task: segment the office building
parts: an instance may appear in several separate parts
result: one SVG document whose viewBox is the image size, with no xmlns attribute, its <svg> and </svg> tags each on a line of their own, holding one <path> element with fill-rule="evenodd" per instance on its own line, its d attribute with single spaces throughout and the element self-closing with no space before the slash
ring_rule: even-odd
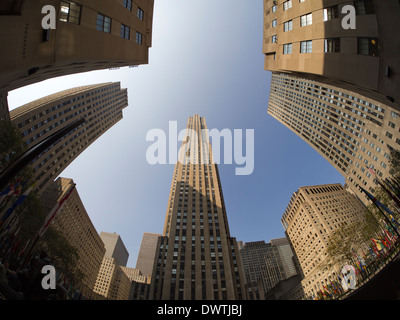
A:
<svg viewBox="0 0 400 320">
<path fill-rule="evenodd" d="M 111 300 L 128 300 L 130 295 L 131 287 L 131 282 L 129 278 L 118 263 L 117 263 L 115 258 L 105 255 L 103 258 L 102 262 L 95 285 L 94 292 L 105 297 L 106 299 Z"/>
<path fill-rule="evenodd" d="M 79 119 L 84 119 L 85 122 L 54 143 L 29 164 L 33 171 L 33 179 L 36 183 L 34 188 L 39 194 L 79 155 L 98 138 L 123 117 L 122 110 L 128 105 L 127 90 L 121 89 L 119 83 L 105 83 L 74 88 L 50 95 L 34 101 L 15 109 L 10 112 L 11 121 L 21 131 L 24 141 L 29 147 L 33 147 L 54 133 L 66 127 Z"/>
<path fill-rule="evenodd" d="M 374 194 L 377 185 L 376 178 L 383 180 L 390 176 L 390 165 L 391 149 L 400 150 L 400 113 L 395 109 L 368 97 L 330 85 L 286 74 L 272 73 L 268 112 L 273 117 L 287 127 L 307 143 L 331 164 L 342 174 L 349 189 L 359 197 L 365 204 L 369 203 L 366 195 L 360 190 L 359 186 Z"/>
<path fill-rule="evenodd" d="M 82 202 L 73 180 L 61 177 L 51 183 L 42 196 L 42 205 L 50 214 L 46 220 L 45 225 L 53 228 L 59 232 L 77 252 L 77 260 L 74 261 L 75 269 L 84 275 L 80 284 L 74 284 L 87 299 L 96 299 L 97 295 L 93 292 L 95 284 L 105 252 L 104 244 L 97 232 Z M 45 235 L 47 228 L 43 230 Z"/>
<path fill-rule="evenodd" d="M 269 244 L 261 241 L 248 242 L 239 250 L 243 264 L 243 267 L 246 278 L 248 284 L 255 283 L 261 280 L 263 292 L 266 293 L 280 282 L 289 278 L 297 274 L 292 258 L 293 254 L 289 244 L 285 238 L 271 240 Z"/>
<path fill-rule="evenodd" d="M 105 246 L 105 252 L 100 270 L 97 277 L 94 291 L 110 300 L 128 300 L 131 292 L 131 281 L 126 271 L 122 268 L 125 267 L 128 260 L 129 254 L 119 234 L 105 232 L 101 231 L 100 236 Z"/>
<path fill-rule="evenodd" d="M 116 0 L 112 1 L 104 0 L 93 1 L 85 0 L 68 1 L 64 0 L 50 0 L 45 2 L 22 0 L 3 0 L 0 6 L 0 37 L 4 44 L 0 53 L 0 96 L 7 96 L 9 91 L 34 83 L 55 77 L 97 70 L 147 64 L 149 59 L 149 49 L 152 43 L 152 27 L 154 0 Z M 42 29 L 42 19 L 48 22 L 46 14 L 42 13 L 42 8 L 49 5 L 55 7 L 55 29 Z"/>
<path fill-rule="evenodd" d="M 131 282 L 131 287 L 129 296 L 128 300 L 148 300 L 149 298 L 150 285 L 151 281 L 151 276 L 144 276 L 140 270 L 136 268 L 120 267 L 125 273 L 128 277 Z"/>
<path fill-rule="evenodd" d="M 264 0 L 264 33 L 263 52 L 265 56 L 265 69 L 273 72 L 290 74 L 303 78 L 330 84 L 342 89 L 349 89 L 359 94 L 366 96 L 395 108 L 400 112 L 400 96 L 398 88 L 400 87 L 400 62 L 398 58 L 398 48 L 400 44 L 400 38 L 392 35 L 400 33 L 400 26 L 397 22 L 400 17 L 400 3 L 396 0 L 379 1 L 375 0 Z M 354 28 L 347 28 L 348 22 L 354 22 Z M 349 5 L 354 9 L 348 11 Z"/>
<path fill-rule="evenodd" d="M 119 266 L 124 267 L 126 266 L 129 256 L 129 254 L 121 238 L 118 234 L 105 232 L 102 231 L 100 234 L 100 237 L 104 243 L 106 251 L 105 256 L 115 259 L 115 261 Z"/>
<path fill-rule="evenodd" d="M 361 224 L 364 220 L 366 209 L 356 196 L 350 193 L 340 184 L 329 184 L 317 186 L 300 187 L 292 196 L 286 210 L 281 219 L 286 235 L 290 242 L 292 249 L 301 268 L 300 272 L 302 277 L 301 285 L 306 297 L 313 297 L 317 296 L 317 292 L 323 289 L 323 285 L 329 285 L 332 281 L 337 280 L 343 265 L 336 265 L 329 269 L 323 264 L 327 257 L 326 249 L 329 243 L 329 239 L 334 231 L 346 225 L 355 224 Z"/>
<path fill-rule="evenodd" d="M 163 235 L 159 237 L 152 276 L 150 292 L 150 299 L 157 300 L 161 299 L 170 300 L 178 299 L 191 300 L 235 300 L 246 298 L 245 281 L 235 237 L 231 237 L 228 222 L 217 165 L 212 161 L 211 150 L 208 134 L 200 131 L 207 128 L 205 119 L 197 114 L 189 118 L 187 125 L 186 138 L 181 149 L 179 160 L 175 166 L 165 220 Z"/>
<path fill-rule="evenodd" d="M 154 260 L 156 252 L 158 239 L 162 234 L 148 233 L 144 233 L 141 244 L 136 264 L 136 269 L 140 270 L 141 274 L 145 276 L 151 276 L 153 269 L 154 264 Z"/>
</svg>

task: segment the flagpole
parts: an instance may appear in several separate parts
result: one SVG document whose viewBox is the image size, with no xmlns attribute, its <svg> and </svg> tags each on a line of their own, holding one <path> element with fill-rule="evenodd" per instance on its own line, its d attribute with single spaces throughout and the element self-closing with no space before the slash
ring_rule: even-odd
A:
<svg viewBox="0 0 400 320">
<path fill-rule="evenodd" d="M 393 225 L 390 220 L 380 208 L 373 199 L 372 200 L 368 192 L 361 187 L 359 185 L 359 188 L 371 199 L 373 203 L 378 209 L 390 225 L 394 230 L 398 237 L 397 241 L 395 242 L 398 242 L 400 238 L 400 235 L 396 228 Z"/>
</svg>

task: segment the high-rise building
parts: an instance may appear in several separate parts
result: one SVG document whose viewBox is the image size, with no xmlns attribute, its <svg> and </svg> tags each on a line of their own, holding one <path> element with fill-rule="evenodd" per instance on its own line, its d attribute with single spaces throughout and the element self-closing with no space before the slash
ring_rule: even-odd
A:
<svg viewBox="0 0 400 320">
<path fill-rule="evenodd" d="M 129 278 L 120 265 L 112 257 L 105 255 L 102 262 L 95 285 L 94 292 L 105 297 L 110 300 L 128 300 L 130 295 L 131 289 L 131 282 Z"/>
<path fill-rule="evenodd" d="M 122 269 L 125 267 L 128 260 L 129 254 L 120 236 L 115 233 L 101 232 L 100 236 L 105 246 L 105 252 L 100 270 L 97 277 L 94 291 L 110 300 L 128 300 L 131 292 L 131 281 L 126 270 L 128 268 Z"/>
<path fill-rule="evenodd" d="M 316 296 L 318 291 L 322 289 L 324 285 L 329 285 L 332 281 L 337 280 L 343 265 L 339 266 L 334 266 L 330 269 L 323 267 L 323 263 L 327 257 L 326 249 L 333 232 L 343 226 L 351 224 L 356 224 L 364 221 L 366 210 L 363 204 L 358 200 L 356 196 L 350 193 L 340 184 L 328 184 L 323 185 L 304 187 L 299 188 L 292 196 L 286 210 L 281 219 L 286 235 L 290 242 L 292 249 L 301 268 L 300 272 L 303 278 L 301 283 L 305 295 L 309 297 Z"/>
<path fill-rule="evenodd" d="M 100 237 L 104 243 L 106 251 L 105 256 L 115 259 L 115 261 L 119 266 L 124 267 L 126 266 L 129 256 L 129 254 L 121 238 L 118 234 L 105 232 L 102 231 L 100 234 Z"/>
<path fill-rule="evenodd" d="M 207 131 L 200 131 L 207 128 L 205 119 L 197 115 L 188 118 L 186 136 L 180 154 L 182 156 L 175 166 L 170 193 L 164 227 L 163 236 L 159 237 L 152 276 L 150 292 L 150 298 L 155 300 L 164 299 L 168 300 L 179 299 L 189 300 L 246 299 L 244 274 L 242 270 L 240 256 L 237 248 L 236 239 L 231 237 L 229 230 L 228 222 L 217 165 L 211 161 L 211 147 Z"/>
<path fill-rule="evenodd" d="M 365 95 L 400 110 L 400 96 L 398 88 L 400 87 L 400 62 L 398 58 L 398 48 L 400 44 L 400 38 L 391 36 L 400 32 L 400 26 L 397 22 L 400 17 L 400 3 L 396 0 L 381 1 L 377 0 L 264 0 L 264 35 L 263 52 L 265 56 L 265 69 L 273 72 L 287 73 L 304 78 L 330 84 L 343 89 L 349 89 L 360 94 Z M 354 28 L 349 29 L 346 25 L 350 22 L 355 22 Z"/>
<path fill-rule="evenodd" d="M 22 0 L 2 0 L 0 6 L 0 34 L 3 44 L 0 54 L 0 95 L 7 96 L 7 92 L 20 87 L 51 78 L 65 75 L 96 70 L 129 66 L 135 66 L 148 63 L 149 49 L 152 43 L 152 27 L 154 0 L 100 0 L 96 1 L 88 0 L 50 0 L 45 2 Z M 41 12 L 44 6 L 53 6 L 55 10 L 55 29 L 42 29 L 42 19 L 49 23 L 49 11 Z"/>
<path fill-rule="evenodd" d="M 239 249 L 243 265 L 244 272 L 246 276 L 247 283 L 253 283 L 258 281 L 262 281 L 263 291 L 266 293 L 281 281 L 289 278 L 297 274 L 297 272 L 292 261 L 293 253 L 288 242 L 285 243 L 285 238 L 281 238 L 266 244 L 265 241 L 246 242 L 240 250 Z"/>
<path fill-rule="evenodd" d="M 85 122 L 54 143 L 30 163 L 33 173 L 35 183 L 35 189 L 39 194 L 78 156 L 93 142 L 123 117 L 122 111 L 128 104 L 127 89 L 120 89 L 120 83 L 106 83 L 69 89 L 34 101 L 10 111 L 11 120 L 22 133 L 24 142 L 30 147 L 34 146 L 59 130 L 64 128 L 79 119 L 84 119 Z"/>
<path fill-rule="evenodd" d="M 141 273 L 145 276 L 151 276 L 153 269 L 154 263 L 154 259 L 156 252 L 158 239 L 162 234 L 148 233 L 144 233 L 141 244 L 136 264 L 136 269 L 140 270 Z"/>
<path fill-rule="evenodd" d="M 268 110 L 268 114 L 275 118 L 291 130 L 318 152 L 344 176 L 346 184 L 364 203 L 368 204 L 367 196 L 360 190 L 358 186 L 362 187 L 373 194 L 377 186 L 376 177 L 383 180 L 390 176 L 390 165 L 391 149 L 400 150 L 400 112 L 371 98 L 343 89 L 330 85 L 286 74 L 273 73 L 272 77 Z"/>
<path fill-rule="evenodd" d="M 81 200 L 73 180 L 59 177 L 56 181 L 52 182 L 42 195 L 42 205 L 49 212 L 51 212 L 51 218 L 49 225 L 54 228 L 63 235 L 70 245 L 77 250 L 78 257 L 75 266 L 84 276 L 79 286 L 80 291 L 88 300 L 97 298 L 93 291 L 95 284 L 105 252 L 105 247 L 103 242 L 96 230 Z M 59 207 L 58 211 L 54 210 Z"/>
</svg>

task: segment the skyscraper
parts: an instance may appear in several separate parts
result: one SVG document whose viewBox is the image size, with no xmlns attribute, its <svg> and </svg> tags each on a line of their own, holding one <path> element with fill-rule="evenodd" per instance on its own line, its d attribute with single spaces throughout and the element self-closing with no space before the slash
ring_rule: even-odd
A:
<svg viewBox="0 0 400 320">
<path fill-rule="evenodd" d="M 329 184 L 316 186 L 302 187 L 293 194 L 286 210 L 281 219 L 286 235 L 290 241 L 293 250 L 300 266 L 303 279 L 301 283 L 306 296 L 311 297 L 316 295 L 323 285 L 329 285 L 331 281 L 336 280 L 343 265 L 336 265 L 330 269 L 323 267 L 323 263 L 327 257 L 326 249 L 330 239 L 334 231 L 346 225 L 357 224 L 364 221 L 366 210 L 360 201 L 352 194 L 346 191 L 342 185 L 338 184 Z"/>
<path fill-rule="evenodd" d="M 24 141 L 31 147 L 36 145 L 47 137 L 70 124 L 76 119 L 84 119 L 85 122 L 48 148 L 40 155 L 33 160 L 30 165 L 33 170 L 33 175 L 36 182 L 35 188 L 39 194 L 78 156 L 92 143 L 108 129 L 122 119 L 122 109 L 127 106 L 127 89 L 120 89 L 120 83 L 106 83 L 69 89 L 31 102 L 11 111 L 10 116 L 12 121 L 22 133 Z"/>
<path fill-rule="evenodd" d="M 129 256 L 129 254 L 121 238 L 118 234 L 115 233 L 101 232 L 100 237 L 104 243 L 106 251 L 105 256 L 115 259 L 115 262 L 120 266 L 125 267 L 127 263 Z"/>
<path fill-rule="evenodd" d="M 345 178 L 346 184 L 364 203 L 368 204 L 367 196 L 357 187 L 360 186 L 373 193 L 377 185 L 376 178 L 382 179 L 389 178 L 391 150 L 400 148 L 400 114 L 397 110 L 371 98 L 358 94 L 350 90 L 342 89 L 331 85 L 286 74 L 273 73 L 271 84 L 268 113 L 291 130 L 312 147 L 340 172 Z"/>
<path fill-rule="evenodd" d="M 169 300 L 178 299 L 191 300 L 246 299 L 245 281 L 235 237 L 230 235 L 227 217 L 217 165 L 207 159 L 211 159 L 211 149 L 208 134 L 201 129 L 206 129 L 206 123 L 204 118 L 197 115 L 188 118 L 186 136 L 180 154 L 182 156 L 175 166 L 166 215 L 163 234 L 158 240 L 150 291 L 150 299 L 165 299 Z"/>
<path fill-rule="evenodd" d="M 343 89 L 350 89 L 355 92 L 369 97 L 389 105 L 393 103 L 400 110 L 400 99 L 399 90 L 400 84 L 398 50 L 400 43 L 400 38 L 391 36 L 400 32 L 400 26 L 397 22 L 400 17 L 400 3 L 396 0 L 381 1 L 377 0 L 264 0 L 264 35 L 263 52 L 265 56 L 265 69 L 273 72 L 286 73 L 311 80 L 327 83 Z M 350 16 L 354 25 L 350 30 L 347 26 Z"/>
<path fill-rule="evenodd" d="M 157 246 L 158 239 L 161 234 L 149 233 L 144 233 L 141 244 L 136 264 L 136 269 L 140 270 L 141 273 L 145 276 L 151 276 L 153 269 L 154 262 L 154 258 Z"/>
<path fill-rule="evenodd" d="M 116 0 L 112 1 L 104 0 L 93 1 L 89 0 L 50 0 L 45 2 L 20 0 L 2 0 L 0 6 L 0 37 L 4 44 L 0 53 L 0 96 L 7 96 L 8 91 L 37 82 L 60 76 L 96 70 L 129 66 L 135 66 L 148 63 L 148 55 L 152 42 L 152 27 L 154 0 Z M 42 8 L 49 5 L 54 7 L 56 15 L 56 22 L 55 29 L 42 29 L 42 19 L 49 21 L 46 16 L 49 12 L 42 13 Z"/>
<path fill-rule="evenodd" d="M 242 258 L 244 270 L 246 277 L 247 283 L 262 281 L 263 290 L 266 293 L 281 281 L 289 278 L 297 274 L 297 272 L 291 259 L 293 256 L 289 244 L 285 238 L 271 240 L 270 244 L 263 241 L 248 242 L 239 250 Z"/>
</svg>

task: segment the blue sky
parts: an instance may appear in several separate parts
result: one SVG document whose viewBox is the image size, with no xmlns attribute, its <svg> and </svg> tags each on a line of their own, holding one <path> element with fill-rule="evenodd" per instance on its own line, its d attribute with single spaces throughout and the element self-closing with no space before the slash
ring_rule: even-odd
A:
<svg viewBox="0 0 400 320">
<path fill-rule="evenodd" d="M 253 174 L 246 176 L 235 176 L 236 164 L 219 166 L 220 175 L 231 235 L 242 241 L 267 241 L 284 236 L 284 230 L 280 221 L 292 194 L 301 186 L 335 183 L 344 183 L 343 177 L 320 155 L 288 129 L 267 114 L 270 79 L 271 74 L 263 69 L 264 59 L 262 51 L 263 1 L 223 0 L 194 0 L 190 1 L 178 0 L 156 1 L 153 26 L 153 45 L 150 51 L 149 64 L 133 68 L 99 71 L 52 79 L 10 92 L 9 97 L 10 109 L 46 95 L 76 86 L 120 80 L 122 88 L 128 88 L 129 105 L 124 111 L 124 118 L 95 142 L 60 175 L 75 180 L 80 196 L 97 231 L 115 232 L 120 234 L 130 254 L 128 266 L 135 267 L 143 232 L 162 233 L 174 166 L 173 164 L 151 165 L 146 162 L 146 150 L 152 143 L 145 140 L 148 130 L 159 128 L 168 133 L 169 121 L 177 121 L 179 131 L 185 128 L 188 117 L 197 114 L 205 117 L 209 129 L 255 129 L 255 163 Z"/>
</svg>

